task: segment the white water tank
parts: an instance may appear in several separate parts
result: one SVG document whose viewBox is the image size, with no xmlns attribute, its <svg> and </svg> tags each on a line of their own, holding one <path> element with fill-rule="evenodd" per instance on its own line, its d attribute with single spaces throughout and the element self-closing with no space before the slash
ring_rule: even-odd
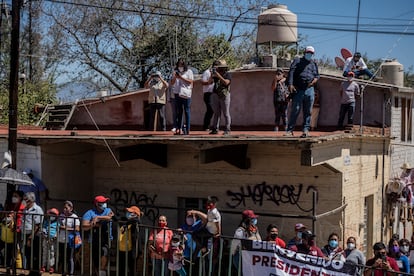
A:
<svg viewBox="0 0 414 276">
<path fill-rule="evenodd" d="M 396 60 L 386 60 L 381 66 L 381 70 L 382 82 L 402 87 L 404 86 L 404 70 L 403 65 Z"/>
<path fill-rule="evenodd" d="M 277 42 L 278 44 L 285 43 L 292 43 L 297 42 L 297 15 L 288 10 L 286 5 L 276 4 L 278 5 L 271 5 L 258 16 L 258 22 L 257 43 L 259 44 L 273 42 Z"/>
</svg>

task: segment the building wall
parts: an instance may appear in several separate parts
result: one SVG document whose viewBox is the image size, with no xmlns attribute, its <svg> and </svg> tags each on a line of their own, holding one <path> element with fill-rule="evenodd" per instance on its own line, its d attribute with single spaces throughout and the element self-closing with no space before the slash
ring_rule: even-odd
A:
<svg viewBox="0 0 414 276">
<path fill-rule="evenodd" d="M 271 90 L 271 84 L 275 73 L 275 69 L 260 69 L 256 70 L 232 71 L 231 96 L 230 110 L 233 128 L 255 128 L 262 127 L 271 129 L 274 124 L 273 92 Z M 148 92 L 142 91 L 117 95 L 97 100 L 95 105 L 86 105 L 92 117 L 100 127 L 123 126 L 128 126 L 140 129 L 149 121 L 147 102 Z M 316 126 L 336 126 L 338 121 L 340 105 L 340 85 L 344 78 L 322 76 L 316 87 L 319 96 L 320 110 Z M 384 93 L 388 93 L 388 88 L 381 88 L 377 86 L 367 86 L 364 93 L 364 105 L 361 107 L 361 99 L 357 97 L 354 124 L 359 124 L 362 116 L 364 125 L 375 126 L 382 126 L 383 114 Z M 191 103 L 191 124 L 196 130 L 202 126 L 205 109 L 201 81 L 197 80 L 194 85 Z M 93 125 L 90 115 L 85 111 L 83 106 L 79 106 L 72 118 L 70 125 Z M 169 102 L 166 106 L 167 121 L 168 125 L 172 126 L 172 116 L 171 107 Z M 390 122 L 389 112 L 386 111 L 385 124 L 389 126 Z M 298 126 L 303 123 L 301 114 L 296 122 Z"/>
<path fill-rule="evenodd" d="M 80 214 L 91 207 L 93 197 L 98 194 L 104 194 L 111 198 L 110 206 L 119 213 L 132 203 L 142 207 L 146 215 L 144 222 L 151 225 L 159 214 L 167 214 L 170 227 L 177 227 L 183 221 L 178 218 L 184 214 L 185 210 L 177 210 L 180 204 L 180 198 L 206 198 L 209 194 L 219 197 L 218 209 L 222 211 L 223 221 L 223 231 L 225 235 L 232 235 L 239 222 L 242 210 L 249 208 L 260 214 L 259 221 L 262 236 L 265 236 L 265 228 L 270 222 L 279 225 L 281 236 L 288 240 L 293 234 L 293 225 L 298 222 L 302 222 L 312 228 L 312 220 L 299 216 L 311 216 L 313 193 L 315 189 L 318 193 L 316 214 L 323 214 L 340 207 L 344 203 L 348 204 L 343 213 L 339 212 L 325 216 L 315 222 L 319 245 L 325 244 L 330 232 L 338 232 L 342 236 L 354 235 L 362 238 L 366 229 L 360 226 L 364 224 L 364 198 L 371 195 L 375 198 L 372 228 L 374 241 L 380 240 L 381 182 L 383 169 L 378 165 L 382 163 L 382 144 L 375 140 L 364 143 L 359 139 L 343 140 L 315 144 L 312 150 L 312 159 L 318 161 L 314 166 L 301 166 L 301 147 L 292 144 L 276 143 L 251 143 L 248 147 L 247 156 L 250 160 L 251 166 L 248 170 L 239 169 L 224 161 L 203 164 L 199 161 L 200 145 L 180 143 L 176 144 L 168 144 L 168 166 L 164 168 L 141 159 L 121 162 L 119 168 L 107 148 L 84 144 L 61 143 L 42 146 L 42 159 L 44 171 L 49 171 L 44 177 L 45 183 L 52 183 L 51 196 L 55 201 L 47 202 L 56 206 L 66 199 L 73 200 Z M 279 215 L 293 216 L 286 219 Z"/>
</svg>

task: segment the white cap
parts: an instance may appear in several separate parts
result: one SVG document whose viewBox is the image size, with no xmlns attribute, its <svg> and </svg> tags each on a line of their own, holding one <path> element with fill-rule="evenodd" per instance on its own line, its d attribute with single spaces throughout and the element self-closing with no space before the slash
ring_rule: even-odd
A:
<svg viewBox="0 0 414 276">
<path fill-rule="evenodd" d="M 310 46 L 308 46 L 305 48 L 305 52 L 309 52 L 314 53 L 315 52 L 314 47 Z"/>
</svg>

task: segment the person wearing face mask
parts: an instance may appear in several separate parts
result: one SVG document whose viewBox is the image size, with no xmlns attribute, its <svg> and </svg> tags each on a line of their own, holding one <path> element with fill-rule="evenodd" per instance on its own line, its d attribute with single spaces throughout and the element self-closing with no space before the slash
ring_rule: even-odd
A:
<svg viewBox="0 0 414 276">
<path fill-rule="evenodd" d="M 344 67 L 343 76 L 346 77 L 350 71 L 354 73 L 356 78 L 359 78 L 360 76 L 367 75 L 371 80 L 374 76 L 374 74 L 369 70 L 362 57 L 360 52 L 354 52 L 356 53 L 352 56 L 346 59 Z"/>
<path fill-rule="evenodd" d="M 136 273 L 135 269 L 136 265 L 136 258 L 138 255 L 138 224 L 140 223 L 141 211 L 138 206 L 132 206 L 125 209 L 125 218 L 122 218 L 120 222 L 119 221 L 118 239 L 119 259 L 118 263 L 119 271 L 119 275 L 135 275 Z"/>
<path fill-rule="evenodd" d="M 218 198 L 214 196 L 208 196 L 206 204 L 207 214 L 197 210 L 191 210 L 187 212 L 187 215 L 193 215 L 197 216 L 202 219 L 203 226 L 200 230 L 194 233 L 193 237 L 197 244 L 197 252 L 200 248 L 202 254 L 205 254 L 206 252 L 213 251 L 212 258 L 212 273 L 216 272 L 217 269 L 219 248 L 220 243 L 221 227 L 221 215 L 219 211 L 216 206 Z"/>
<path fill-rule="evenodd" d="M 365 269 L 364 274 L 366 276 L 386 276 L 397 275 L 393 272 L 400 272 L 399 268 L 395 259 L 388 256 L 387 255 L 385 244 L 381 242 L 376 242 L 373 247 L 374 253 L 374 257 L 370 258 L 366 263 L 367 268 Z"/>
<path fill-rule="evenodd" d="M 294 228 L 295 234 L 295 236 L 291 239 L 289 240 L 287 244 L 287 248 L 289 249 L 293 246 L 298 244 L 301 243 L 302 239 L 302 231 L 303 233 L 306 229 L 306 227 L 305 225 L 301 223 L 297 223 Z"/>
<path fill-rule="evenodd" d="M 171 82 L 175 96 L 175 101 L 176 113 L 177 119 L 173 121 L 177 124 L 174 126 L 176 135 L 180 135 L 182 134 L 187 135 L 190 133 L 191 109 L 191 95 L 193 87 L 193 82 L 194 78 L 192 70 L 188 68 L 186 63 L 183 59 L 179 59 L 176 64 L 176 66 L 173 71 Z M 185 116 L 185 125 L 183 122 L 183 113 Z M 182 91 L 186 91 L 188 93 L 182 93 Z"/>
<path fill-rule="evenodd" d="M 92 247 L 92 262 L 94 271 L 100 275 L 98 276 L 105 276 L 108 269 L 108 263 L 110 243 L 113 239 L 112 232 L 112 218 L 114 214 L 108 204 L 109 198 L 99 195 L 94 198 L 94 206 L 91 210 L 86 211 L 82 218 L 82 230 L 91 232 L 89 242 Z"/>
<path fill-rule="evenodd" d="M 187 273 L 185 268 L 183 264 L 184 259 L 183 254 L 184 248 L 184 244 L 182 243 L 183 237 L 184 236 L 178 235 L 174 235 L 171 240 L 171 242 L 169 251 L 169 255 L 168 270 L 173 271 L 180 276 L 187 276 Z"/>
<path fill-rule="evenodd" d="M 253 210 L 244 210 L 242 213 L 242 218 L 240 223 L 234 234 L 234 238 L 231 243 L 231 252 L 233 256 L 233 264 L 237 271 L 239 269 L 239 265 L 241 262 L 240 258 L 241 248 L 241 240 L 245 239 L 261 241 L 262 240 L 257 226 L 257 220 L 258 216 L 254 212 Z"/>
<path fill-rule="evenodd" d="M 337 233 L 331 233 L 329 236 L 328 240 L 328 244 L 326 245 L 322 248 L 321 249 L 324 255 L 330 259 L 334 259 L 341 260 L 343 257 L 343 253 L 342 255 L 343 250 L 339 245 L 339 237 Z"/>
<path fill-rule="evenodd" d="M 212 129 L 209 134 L 218 134 L 220 123 L 220 119 L 222 112 L 225 119 L 225 127 L 223 135 L 229 135 L 231 130 L 231 121 L 230 108 L 231 96 L 230 89 L 231 79 L 231 75 L 228 71 L 228 67 L 225 60 L 218 60 L 213 63 L 212 73 L 208 82 L 210 84 L 214 84 L 213 88 L 213 92 L 211 96 L 211 101 L 214 113 L 213 116 Z"/>
<path fill-rule="evenodd" d="M 38 254 L 40 246 L 40 238 L 41 228 L 44 211 L 40 206 L 36 204 L 36 197 L 34 192 L 28 192 L 24 194 L 23 199 L 25 203 L 25 207 L 23 217 L 22 233 L 23 237 L 24 247 L 25 265 L 25 269 L 32 269 L 29 275 L 36 275 L 39 270 L 39 254 Z"/>
<path fill-rule="evenodd" d="M 152 264 L 153 270 L 154 270 L 152 275 L 157 276 L 169 276 L 168 261 L 171 241 L 173 234 L 172 230 L 167 228 L 167 216 L 161 215 L 158 219 L 158 223 L 157 227 L 152 230 L 149 236 L 148 241 L 148 247 L 151 254 Z"/>
<path fill-rule="evenodd" d="M 55 269 L 54 264 L 55 266 L 55 256 L 56 240 L 60 224 L 59 219 L 58 221 L 59 212 L 56 208 L 52 208 L 48 210 L 44 218 L 42 228 L 42 264 L 40 272 L 44 273 L 47 269 L 50 273 L 54 273 Z"/>
<path fill-rule="evenodd" d="M 355 98 L 360 95 L 360 89 L 358 84 L 354 80 L 354 72 L 349 72 L 347 76 L 347 80 L 342 82 L 341 85 L 340 91 L 341 103 L 337 128 L 341 130 L 343 129 L 343 122 L 346 114 L 348 115 L 347 124 L 352 127 L 355 108 L 355 102 L 356 102 Z"/>
<path fill-rule="evenodd" d="M 279 232 L 278 227 L 274 224 L 269 224 L 267 228 L 267 234 L 266 241 L 268 241 L 274 243 L 280 247 L 282 248 L 286 248 L 286 244 L 284 240 L 282 240 L 279 236 Z"/>
<path fill-rule="evenodd" d="M 18 232 L 17 233 L 17 241 L 21 241 L 21 235 L 22 219 L 25 206 L 22 201 L 23 199 L 23 191 L 13 191 L 12 196 L 10 201 L 6 201 L 5 210 L 5 216 L 2 221 L 1 228 L 2 231 L 0 245 L 0 252 L 4 252 L 4 255 L 0 253 L 0 256 L 2 259 L 6 258 L 5 261 L 6 267 L 11 267 L 13 258 L 14 236 L 14 231 Z"/>
<path fill-rule="evenodd" d="M 62 268 L 62 273 L 72 275 L 74 272 L 74 264 L 75 244 L 70 242 L 76 234 L 79 234 L 80 228 L 80 220 L 78 216 L 74 211 L 74 207 L 71 201 L 68 200 L 63 203 L 63 211 L 59 217 L 60 223 L 60 227 L 58 239 L 59 243 L 58 245 L 59 253 L 59 263 Z M 66 260 L 65 257 L 65 252 L 66 254 Z"/>
<path fill-rule="evenodd" d="M 184 248 L 183 255 L 185 259 L 192 262 L 185 262 L 186 271 L 190 271 L 189 267 L 191 263 L 195 264 L 192 269 L 193 272 L 198 271 L 197 265 L 199 264 L 198 257 L 197 244 L 193 237 L 193 233 L 195 233 L 200 230 L 203 225 L 202 220 L 195 215 L 190 215 L 186 214 L 185 223 L 181 225 L 182 226 L 176 230 L 182 231 L 184 236 Z"/>
<path fill-rule="evenodd" d="M 388 248 L 388 256 L 395 259 L 399 268 L 399 271 L 410 273 L 410 265 L 409 258 L 403 254 L 400 250 L 400 248 L 398 238 L 393 238 L 389 241 Z"/>
<path fill-rule="evenodd" d="M 303 106 L 303 133 L 300 138 L 304 138 L 308 137 L 311 124 L 311 115 L 315 96 L 314 87 L 319 79 L 320 78 L 317 64 L 313 59 L 315 49 L 311 46 L 307 46 L 303 57 L 299 58 L 300 57 L 295 58 L 290 67 L 287 82 L 289 91 L 291 94 L 292 100 L 291 111 L 285 136 L 293 136 L 293 132 L 295 128 L 297 118 Z"/>
<path fill-rule="evenodd" d="M 157 125 L 160 125 L 161 131 L 166 131 L 166 118 L 165 114 L 166 94 L 168 87 L 168 83 L 164 80 L 160 71 L 156 71 L 156 72 L 152 74 L 147 80 L 144 85 L 145 88 L 149 89 L 148 101 L 150 109 L 150 130 L 157 131 Z M 160 122 L 160 124 L 157 123 Z"/>
<path fill-rule="evenodd" d="M 291 247 L 290 250 L 297 252 L 319 257 L 323 257 L 327 259 L 328 258 L 324 255 L 319 247 L 315 245 L 315 235 L 309 230 L 304 230 L 302 233 L 302 238 L 300 243 Z"/>
<path fill-rule="evenodd" d="M 347 262 L 357 266 L 357 271 L 356 275 L 363 275 L 363 266 L 365 265 L 366 261 L 365 255 L 361 251 L 356 248 L 356 241 L 355 237 L 350 236 L 347 240 L 346 248 L 343 252 L 343 254 Z"/>
</svg>

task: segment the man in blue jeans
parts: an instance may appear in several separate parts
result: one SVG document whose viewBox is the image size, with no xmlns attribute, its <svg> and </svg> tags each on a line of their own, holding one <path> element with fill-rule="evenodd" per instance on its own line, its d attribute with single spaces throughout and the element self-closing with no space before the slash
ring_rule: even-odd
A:
<svg viewBox="0 0 414 276">
<path fill-rule="evenodd" d="M 303 105 L 303 134 L 299 137 L 304 138 L 308 137 L 311 123 L 311 113 L 315 96 L 314 87 L 320 76 L 319 75 L 317 64 L 312 60 L 315 51 L 312 46 L 307 46 L 303 57 L 299 58 L 300 57 L 295 58 L 290 67 L 290 70 L 288 76 L 288 88 L 292 98 L 291 110 L 286 136 L 293 136 L 293 131 L 295 127 L 297 118 Z"/>
</svg>

